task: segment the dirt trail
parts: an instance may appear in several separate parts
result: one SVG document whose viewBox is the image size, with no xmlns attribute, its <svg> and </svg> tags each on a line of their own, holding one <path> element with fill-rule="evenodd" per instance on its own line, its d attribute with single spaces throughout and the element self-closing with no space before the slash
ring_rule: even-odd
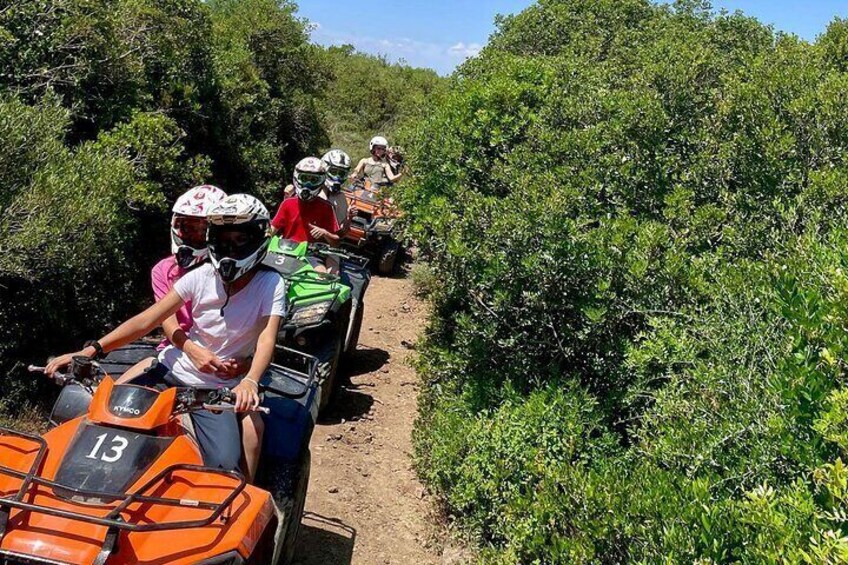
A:
<svg viewBox="0 0 848 565">
<path fill-rule="evenodd" d="M 351 382 L 343 388 L 328 415 L 319 421 L 312 438 L 312 469 L 304 519 L 298 543 L 296 563 L 315 565 L 383 564 L 424 565 L 441 562 L 440 552 L 432 542 L 434 529 L 432 507 L 412 468 L 411 434 L 417 406 L 417 376 L 407 362 L 424 323 L 425 306 L 413 296 L 411 280 L 374 277 L 367 293 L 365 315 L 357 356 L 345 371 Z"/>
</svg>

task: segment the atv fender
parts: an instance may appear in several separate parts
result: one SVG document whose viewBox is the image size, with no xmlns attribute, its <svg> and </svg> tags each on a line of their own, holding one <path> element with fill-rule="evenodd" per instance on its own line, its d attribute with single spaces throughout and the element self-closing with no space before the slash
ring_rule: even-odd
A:
<svg viewBox="0 0 848 565">
<path fill-rule="evenodd" d="M 300 455 L 295 461 L 275 460 L 263 460 L 260 469 L 259 485 L 271 493 L 277 516 L 274 557 L 270 563 L 276 565 L 288 565 L 293 561 L 295 547 L 305 506 L 306 495 L 311 467 L 311 454 L 307 445 Z"/>
<path fill-rule="evenodd" d="M 72 383 L 63 387 L 54 406 L 49 419 L 51 426 L 57 426 L 74 419 L 87 413 L 89 409 L 93 396 L 92 391 L 85 387 L 77 383 Z"/>
</svg>

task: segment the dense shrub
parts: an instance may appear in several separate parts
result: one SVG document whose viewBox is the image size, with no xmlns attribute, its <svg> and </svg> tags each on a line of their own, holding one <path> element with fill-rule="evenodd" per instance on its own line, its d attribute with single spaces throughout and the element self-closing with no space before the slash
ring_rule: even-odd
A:
<svg viewBox="0 0 848 565">
<path fill-rule="evenodd" d="M 388 136 L 390 143 L 394 142 L 394 135 L 400 125 L 409 121 L 420 114 L 433 98 L 441 94 L 445 83 L 433 70 L 412 68 L 404 64 L 390 64 L 383 58 L 356 52 L 351 45 L 314 49 L 318 66 L 323 79 L 323 93 L 319 100 L 319 104 L 331 146 L 343 149 L 355 159 L 366 157 L 368 152 L 368 141 L 376 134 Z"/>
<path fill-rule="evenodd" d="M 210 119 L 208 126 L 217 173 L 231 186 L 241 186 L 266 198 L 277 197 L 296 163 L 305 155 L 316 153 L 328 144 L 315 99 L 320 93 L 320 75 L 317 62 L 311 54 L 304 23 L 294 17 L 294 4 L 288 1 L 264 0 L 210 0 L 215 74 L 219 90 L 217 99 L 204 109 Z"/>
<path fill-rule="evenodd" d="M 645 0 L 614 1 L 542 0 L 515 17 L 505 18 L 481 56 L 462 67 L 436 109 L 404 131 L 416 174 L 400 197 L 438 280 L 432 295 L 435 307 L 420 363 L 425 385 L 416 440 L 420 472 L 450 508 L 486 545 L 482 561 L 513 563 L 843 562 L 848 552 L 844 481 L 844 414 L 846 235 L 848 77 L 844 63 L 845 22 L 837 19 L 814 45 L 776 32 L 741 14 L 715 14 L 701 1 L 657 6 Z"/>
<path fill-rule="evenodd" d="M 19 100 L 7 98 L 0 100 L 0 136 L 9 155 L 32 155 L 27 167 L 9 167 L 10 175 L 3 177 L 7 202 L 0 217 L 0 357 L 5 383 L 1 401 L 9 406 L 19 405 L 23 394 L 33 386 L 33 378 L 24 373 L 22 361 L 39 359 L 49 352 L 77 346 L 84 335 L 94 335 L 148 301 L 148 287 L 143 270 L 164 250 L 165 225 L 145 226 L 143 209 L 159 208 L 176 188 L 189 185 L 209 175 L 204 163 L 188 158 L 179 142 L 183 131 L 171 120 L 161 115 L 137 114 L 129 122 L 71 149 L 61 143 L 71 124 L 68 114 L 59 107 L 56 99 L 46 98 L 37 105 L 24 108 Z M 32 132 L 41 138 L 36 146 L 29 144 Z"/>
<path fill-rule="evenodd" d="M 150 301 L 149 266 L 167 250 L 167 208 L 185 189 L 199 182 L 215 182 L 231 192 L 251 192 L 275 204 L 296 160 L 330 146 L 327 130 L 339 123 L 358 133 L 373 127 L 372 118 L 387 121 L 431 91 L 435 75 L 348 52 L 340 56 L 384 77 L 379 88 L 388 93 L 388 107 L 360 116 L 362 93 L 345 94 L 347 74 L 338 71 L 343 62 L 309 43 L 307 23 L 297 17 L 293 2 L 272 0 L 23 0 L 4 4 L 0 11 L 0 371 L 5 377 L 0 392 L 0 407 L 19 409 L 22 401 L 50 397 L 32 394 L 37 382 L 22 367 L 98 334 Z M 338 106 L 339 119 L 329 111 Z"/>
</svg>

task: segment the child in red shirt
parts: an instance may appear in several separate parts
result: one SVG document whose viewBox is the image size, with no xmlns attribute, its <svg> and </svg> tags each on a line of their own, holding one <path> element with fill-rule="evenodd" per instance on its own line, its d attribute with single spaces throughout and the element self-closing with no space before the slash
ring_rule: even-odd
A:
<svg viewBox="0 0 848 565">
<path fill-rule="evenodd" d="M 322 161 L 312 156 L 299 162 L 295 168 L 293 183 L 297 198 L 286 198 L 279 207 L 271 223 L 272 236 L 278 233 L 284 238 L 300 242 L 306 241 L 311 243 L 322 241 L 336 247 L 341 239 L 337 234 L 340 228 L 332 205 L 327 201 L 318 197 L 326 179 L 326 168 Z"/>
</svg>

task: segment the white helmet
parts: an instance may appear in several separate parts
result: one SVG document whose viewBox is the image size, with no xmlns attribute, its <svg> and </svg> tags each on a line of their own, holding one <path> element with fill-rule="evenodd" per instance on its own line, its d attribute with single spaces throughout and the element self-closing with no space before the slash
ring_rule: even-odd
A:
<svg viewBox="0 0 848 565">
<path fill-rule="evenodd" d="M 224 282 L 230 284 L 248 272 L 263 260 L 267 251 L 268 238 L 266 234 L 270 224 L 270 217 L 267 208 L 255 197 L 244 194 L 236 194 L 228 197 L 218 204 L 208 215 L 209 228 L 208 237 L 211 262 Z"/>
<path fill-rule="evenodd" d="M 178 264 L 185 269 L 195 266 L 203 262 L 209 256 L 206 241 L 206 219 L 209 211 L 228 195 L 222 190 L 212 185 L 201 185 L 191 189 L 179 197 L 173 206 L 171 222 L 171 250 Z"/>
<path fill-rule="evenodd" d="M 324 163 L 319 159 L 315 157 L 309 157 L 302 160 L 296 165 L 293 177 L 293 183 L 296 195 L 303 200 L 311 200 L 317 196 L 325 182 L 327 172 Z"/>
<path fill-rule="evenodd" d="M 382 146 L 385 150 L 388 146 L 388 142 L 386 138 L 381 136 L 377 136 L 372 138 L 369 144 L 369 149 L 373 154 L 375 147 Z"/>
<path fill-rule="evenodd" d="M 338 192 L 344 183 L 350 171 L 351 165 L 351 160 L 348 154 L 341 150 L 336 149 L 330 151 L 323 156 L 322 159 L 327 171 L 326 187 L 332 192 Z"/>
</svg>

